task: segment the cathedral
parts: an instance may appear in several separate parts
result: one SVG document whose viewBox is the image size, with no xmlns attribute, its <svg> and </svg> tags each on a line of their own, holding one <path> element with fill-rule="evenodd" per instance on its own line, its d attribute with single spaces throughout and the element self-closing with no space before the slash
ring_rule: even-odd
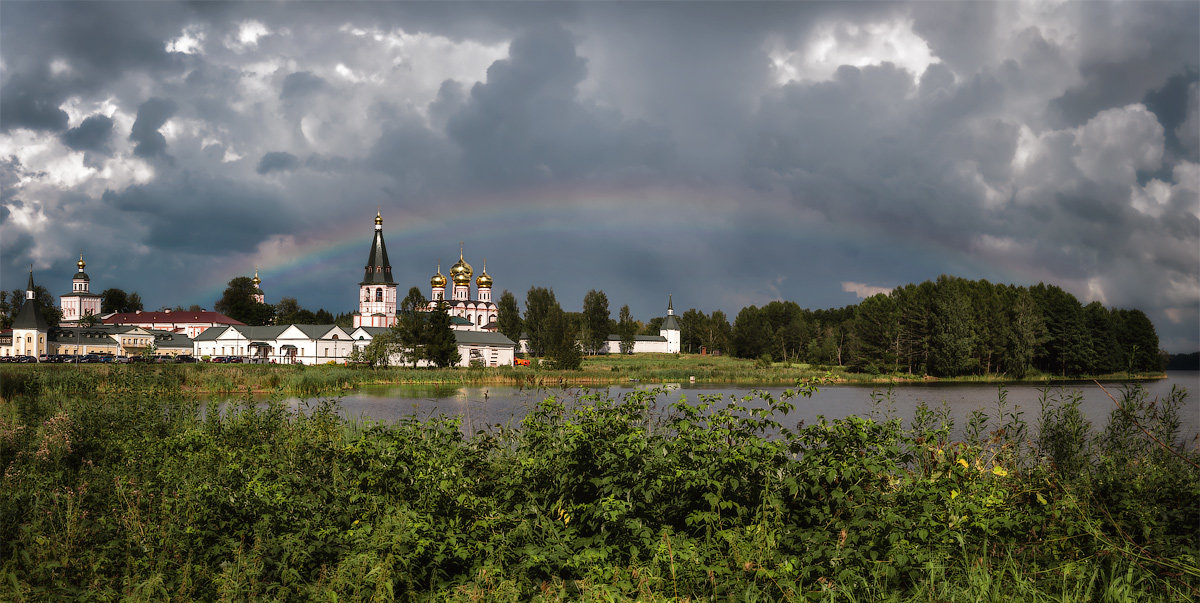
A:
<svg viewBox="0 0 1200 603">
<path fill-rule="evenodd" d="M 471 291 L 472 266 L 465 262 L 461 245 L 459 261 L 451 267 L 449 281 L 440 271 L 440 265 L 430 281 L 432 289 L 427 311 L 444 302 L 455 330 L 496 332 L 498 306 L 491 300 L 492 280 L 486 269 L 486 261 L 482 271 L 475 280 L 476 290 L 473 298 Z M 375 231 L 363 279 L 359 284 L 359 310 L 354 316 L 354 327 L 389 327 L 395 324 L 398 307 L 398 287 L 393 278 L 384 240 L 381 213 L 377 213 L 375 220 Z"/>
</svg>

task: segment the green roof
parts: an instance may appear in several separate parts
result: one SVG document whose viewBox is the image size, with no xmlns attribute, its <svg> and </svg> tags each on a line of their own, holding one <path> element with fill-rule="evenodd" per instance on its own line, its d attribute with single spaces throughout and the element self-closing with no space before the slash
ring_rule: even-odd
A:
<svg viewBox="0 0 1200 603">
<path fill-rule="evenodd" d="M 517 346 L 514 342 L 503 334 L 483 331 L 463 331 L 455 330 L 454 333 L 457 344 L 465 345 Z"/>
</svg>

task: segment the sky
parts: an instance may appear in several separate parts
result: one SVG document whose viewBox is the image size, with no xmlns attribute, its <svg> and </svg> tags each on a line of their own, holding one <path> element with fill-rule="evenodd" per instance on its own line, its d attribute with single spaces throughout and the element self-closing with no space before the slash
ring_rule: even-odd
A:
<svg viewBox="0 0 1200 603">
<path fill-rule="evenodd" d="M 605 291 L 613 317 L 625 303 L 641 321 L 663 315 L 669 294 L 676 309 L 723 310 L 732 318 L 742 307 L 788 299 L 810 309 L 841 307 L 893 287 L 948 275 L 1023 285 L 1052 282 L 1086 302 L 1144 310 L 1171 353 L 1200 350 L 1200 2 L 503 3 L 143 2 L 34 3 L 0 2 L 0 288 L 23 289 L 32 263 L 36 281 L 56 295 L 67 293 L 81 250 L 94 291 L 115 287 L 139 293 L 148 308 L 214 304 L 230 279 L 259 272 L 268 303 L 292 296 L 310 310 L 353 311 L 378 210 L 400 295 L 457 261 L 460 241 L 467 261 L 522 300 L 530 286 L 552 287 L 564 309 L 579 310 L 589 289 Z"/>
</svg>

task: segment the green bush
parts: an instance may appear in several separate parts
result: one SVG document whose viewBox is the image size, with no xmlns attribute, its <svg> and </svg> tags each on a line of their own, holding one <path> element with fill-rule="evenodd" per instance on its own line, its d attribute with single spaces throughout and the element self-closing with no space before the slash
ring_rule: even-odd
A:
<svg viewBox="0 0 1200 603">
<path fill-rule="evenodd" d="M 972 418 L 973 432 L 959 441 L 947 407 L 919 407 L 907 425 L 894 418 L 856 417 L 789 426 L 785 418 L 812 383 L 777 397 L 758 391 L 739 397 L 706 396 L 657 407 L 657 391 L 638 390 L 616 399 L 602 391 L 555 395 L 531 407 L 519 424 L 493 427 L 467 437 L 456 417 L 407 418 L 390 424 L 346 420 L 334 400 L 318 400 L 292 412 L 280 402 L 204 405 L 162 387 L 175 378 L 172 371 L 121 371 L 104 391 L 81 396 L 17 395 L 0 410 L 0 600 L 151 599 L 339 600 L 390 599 L 953 600 L 1193 600 L 1199 581 L 1200 471 L 1196 451 L 1182 446 L 1177 412 L 1183 393 L 1152 402 L 1136 387 L 1122 393 L 1120 414 L 1099 435 L 1078 419 L 1073 393 L 1047 392 L 1039 424 L 1044 431 L 1031 438 L 1001 389 L 996 413 Z M 272 373 L 314 389 L 344 384 L 339 373 L 310 370 Z"/>
</svg>

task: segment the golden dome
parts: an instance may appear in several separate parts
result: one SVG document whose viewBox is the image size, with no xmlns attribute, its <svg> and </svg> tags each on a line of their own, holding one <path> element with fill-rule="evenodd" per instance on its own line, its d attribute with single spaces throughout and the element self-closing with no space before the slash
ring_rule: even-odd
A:
<svg viewBox="0 0 1200 603">
<path fill-rule="evenodd" d="M 484 260 L 483 269 L 480 275 L 477 277 L 476 282 L 477 287 L 484 288 L 484 287 L 489 288 L 491 287 L 493 282 L 491 277 L 487 274 L 486 267 L 486 260 Z"/>
<path fill-rule="evenodd" d="M 377 215 L 375 219 L 375 224 L 378 225 L 382 225 L 383 221 L 382 220 L 381 214 L 381 210 L 377 212 Z"/>
<path fill-rule="evenodd" d="M 80 258 L 77 262 L 78 271 L 83 272 L 86 264 L 84 260 L 82 252 L 81 253 Z"/>
<path fill-rule="evenodd" d="M 472 267 L 463 259 L 462 249 L 460 244 L 460 258 L 458 262 L 453 265 L 450 271 L 451 277 L 456 285 L 469 285 L 471 277 L 473 273 Z"/>
<path fill-rule="evenodd" d="M 442 288 L 446 286 L 447 280 L 444 275 L 440 274 L 440 263 L 439 261 L 437 272 L 431 279 L 431 286 L 438 288 Z"/>
<path fill-rule="evenodd" d="M 253 277 L 252 282 L 257 288 L 261 283 L 262 282 L 259 277 L 258 270 L 256 268 L 254 279 Z"/>
</svg>

